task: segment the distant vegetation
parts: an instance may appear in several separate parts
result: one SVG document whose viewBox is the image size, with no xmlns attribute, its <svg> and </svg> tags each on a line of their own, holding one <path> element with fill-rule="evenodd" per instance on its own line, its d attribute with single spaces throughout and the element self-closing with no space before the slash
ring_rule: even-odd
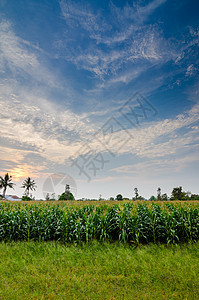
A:
<svg viewBox="0 0 199 300">
<path fill-rule="evenodd" d="M 63 192 L 62 194 L 59 198 L 58 200 L 75 200 L 74 196 L 73 195 L 70 191 L 70 187 L 67 183 L 66 185 L 64 194 Z"/>
<path fill-rule="evenodd" d="M 9 176 L 9 175 L 7 172 L 4 177 L 2 176 L 0 176 L 0 189 L 3 189 L 3 192 L 2 197 L 5 197 L 6 191 L 8 187 L 13 189 L 14 187 L 14 183 L 12 181 L 12 176 Z"/>
<path fill-rule="evenodd" d="M 161 194 L 161 189 L 162 188 L 158 187 L 157 192 L 157 196 L 152 195 L 149 199 L 146 199 L 140 195 L 139 196 L 138 188 L 135 187 L 134 190 L 135 195 L 131 199 L 124 197 L 120 194 L 116 195 L 116 197 L 110 197 L 109 200 L 115 200 L 119 201 L 126 200 L 131 200 L 135 201 L 140 200 L 140 201 L 144 200 L 157 201 L 170 201 L 177 200 L 181 201 L 195 200 L 199 200 L 199 194 L 192 194 L 190 191 L 186 192 L 182 190 L 182 186 L 181 186 L 173 188 L 170 198 L 166 193 Z M 22 184 L 21 188 L 25 188 L 24 194 L 22 197 L 23 202 L 24 201 L 28 201 L 35 200 L 30 191 L 35 191 L 37 187 L 35 181 L 29 177 L 27 178 L 26 178 Z M 0 190 L 3 189 L 3 193 L 4 194 L 0 195 L 0 200 L 4 199 L 6 194 L 6 191 L 8 187 L 13 189 L 15 184 L 15 183 L 12 182 L 12 176 L 10 176 L 7 172 L 4 177 L 0 175 Z M 65 189 L 65 191 L 59 196 L 58 200 L 71 200 L 69 201 L 75 200 L 75 196 L 71 193 L 70 189 L 70 185 L 66 184 Z M 55 196 L 54 192 L 51 196 L 47 192 L 45 200 L 48 201 L 53 201 L 55 200 Z M 100 195 L 99 200 L 103 200 L 101 194 Z M 82 200 L 90 200 L 85 198 Z M 93 200 L 98 200 L 96 199 L 90 199 Z"/>
<path fill-rule="evenodd" d="M 34 180 L 29 177 L 27 179 L 26 178 L 22 184 L 22 188 L 26 188 L 25 189 L 24 195 L 26 198 L 21 200 L 25 200 L 27 198 L 31 198 L 30 199 L 33 197 L 29 197 L 30 191 L 35 191 L 36 189 L 36 184 Z"/>
</svg>

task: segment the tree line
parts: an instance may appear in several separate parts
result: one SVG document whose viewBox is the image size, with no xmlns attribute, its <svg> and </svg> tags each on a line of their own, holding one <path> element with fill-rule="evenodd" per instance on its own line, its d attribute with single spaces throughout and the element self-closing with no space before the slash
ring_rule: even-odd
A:
<svg viewBox="0 0 199 300">
<path fill-rule="evenodd" d="M 157 196 L 152 195 L 149 199 L 151 201 L 166 201 L 171 200 L 169 201 L 176 200 L 199 200 L 199 195 L 197 194 L 192 194 L 192 193 L 188 191 L 188 192 L 183 191 L 182 186 L 181 186 L 173 188 L 170 198 L 166 193 L 161 194 L 161 189 L 162 188 L 158 187 L 157 192 Z M 34 199 L 30 193 L 31 191 L 35 191 L 37 187 L 35 182 L 33 178 L 27 177 L 23 182 L 21 188 L 24 188 L 24 195 L 22 196 L 22 200 L 28 201 L 29 200 L 34 200 Z M 15 184 L 12 180 L 12 176 L 7 173 L 3 176 L 0 176 L 0 190 L 4 190 L 3 191 L 1 198 L 5 198 L 7 188 L 12 188 L 13 190 Z M 74 196 L 71 192 L 70 190 L 70 186 L 66 183 L 65 190 L 59 197 L 58 200 L 75 200 Z M 134 190 L 135 196 L 131 198 L 133 199 L 131 200 L 146 200 L 145 198 L 140 195 L 139 196 L 138 188 L 135 187 Z M 110 200 L 115 200 L 120 201 L 124 199 L 126 199 L 130 200 L 129 198 L 125 198 L 120 194 L 118 194 L 115 198 L 110 196 Z M 52 196 L 51 198 L 48 192 L 46 195 L 46 199 L 44 199 L 48 201 L 50 200 L 54 200 Z"/>
<path fill-rule="evenodd" d="M 199 200 L 199 194 L 193 194 L 189 191 L 187 192 L 183 191 L 182 186 L 181 186 L 173 188 L 170 198 L 166 193 L 161 194 L 161 189 L 162 188 L 158 187 L 156 196 L 152 195 L 148 200 L 153 201 L 166 201 L 171 200 L 169 201 L 176 200 L 180 200 L 184 201 L 191 200 Z M 145 198 L 138 194 L 138 188 L 134 188 L 135 197 L 132 197 L 132 200 L 146 200 Z M 123 200 L 123 196 L 120 194 L 119 193 L 116 197 L 116 200 L 120 201 Z M 114 200 L 114 198 L 110 199 L 113 200 Z"/>
<path fill-rule="evenodd" d="M 34 199 L 30 193 L 31 191 L 35 191 L 37 187 L 35 182 L 33 178 L 27 177 L 23 182 L 21 188 L 24 188 L 24 195 L 22 196 L 22 200 L 27 201 L 34 200 Z M 11 188 L 14 189 L 15 184 L 12 180 L 12 176 L 7 173 L 3 176 L 0 176 L 0 190 L 3 189 L 2 198 L 5 198 L 7 188 Z M 75 200 L 74 196 L 73 195 L 70 191 L 70 186 L 67 184 L 66 184 L 64 193 L 61 194 L 58 200 Z M 53 200 L 55 199 L 51 199 L 49 193 L 47 193 L 46 198 L 46 200 Z"/>
</svg>

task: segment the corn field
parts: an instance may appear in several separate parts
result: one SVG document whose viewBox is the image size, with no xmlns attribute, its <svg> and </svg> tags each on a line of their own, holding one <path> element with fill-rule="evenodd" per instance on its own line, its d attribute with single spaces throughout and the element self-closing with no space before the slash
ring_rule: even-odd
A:
<svg viewBox="0 0 199 300">
<path fill-rule="evenodd" d="M 123 204 L 110 207 L 106 205 L 99 206 L 89 205 L 82 207 L 62 207 L 58 204 L 50 205 L 41 205 L 39 204 L 27 205 L 4 203 L 0 203 L 0 241 L 28 241 L 32 240 L 37 241 L 43 241 L 54 240 L 66 243 L 73 243 L 89 242 L 94 239 L 102 241 L 108 240 L 113 241 L 118 241 L 131 243 L 135 245 L 151 243 L 160 243 L 171 244 L 184 243 L 190 241 L 197 241 L 199 238 L 199 206 L 195 204 L 184 205 L 167 203 L 160 205 L 156 203 L 152 203 L 148 206 L 146 203 L 136 204 L 130 202 Z"/>
</svg>

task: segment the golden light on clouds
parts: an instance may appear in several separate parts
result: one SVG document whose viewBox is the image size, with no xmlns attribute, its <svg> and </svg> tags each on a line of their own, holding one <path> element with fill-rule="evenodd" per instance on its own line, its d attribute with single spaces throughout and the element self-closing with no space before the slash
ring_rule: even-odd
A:
<svg viewBox="0 0 199 300">
<path fill-rule="evenodd" d="M 9 174 L 12 176 L 14 181 L 19 181 L 24 178 L 31 177 L 37 178 L 40 177 L 40 173 L 39 172 L 45 167 L 41 167 L 41 166 L 36 168 L 26 164 L 22 165 L 20 165 L 9 170 Z"/>
</svg>

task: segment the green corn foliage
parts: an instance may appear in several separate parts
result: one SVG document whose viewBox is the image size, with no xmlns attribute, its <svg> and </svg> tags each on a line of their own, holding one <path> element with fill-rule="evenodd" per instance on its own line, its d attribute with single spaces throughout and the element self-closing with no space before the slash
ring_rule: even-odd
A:
<svg viewBox="0 0 199 300">
<path fill-rule="evenodd" d="M 98 207 L 91 205 L 80 207 L 71 206 L 65 207 L 58 205 L 47 205 L 37 204 L 31 205 L 3 203 L 0 204 L 0 241 L 28 241 L 32 240 L 37 241 L 46 241 L 51 240 L 60 241 L 66 243 L 80 243 L 84 242 L 88 243 L 94 239 L 102 241 L 109 240 L 114 241 L 118 240 L 124 243 L 131 243 L 135 245 L 151 243 L 161 243 L 172 244 L 185 243 L 191 241 L 197 241 L 199 238 L 199 206 L 191 204 L 161 204 L 137 204 L 129 202 L 125 204 L 115 205 L 112 207 L 105 205 Z"/>
</svg>

